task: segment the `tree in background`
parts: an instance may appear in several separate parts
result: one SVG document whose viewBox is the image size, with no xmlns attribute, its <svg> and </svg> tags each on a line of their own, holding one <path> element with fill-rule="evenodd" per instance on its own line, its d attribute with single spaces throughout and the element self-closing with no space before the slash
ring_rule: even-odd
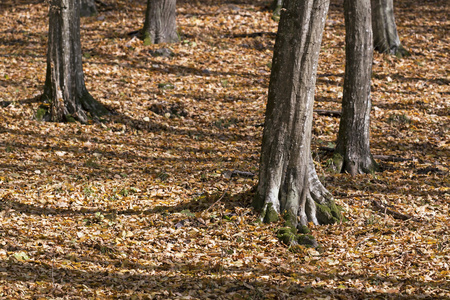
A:
<svg viewBox="0 0 450 300">
<path fill-rule="evenodd" d="M 283 0 L 273 0 L 272 5 L 271 4 L 273 11 L 272 19 L 276 20 L 277 21 L 279 20 L 281 9 L 283 4 Z"/>
<path fill-rule="evenodd" d="M 50 110 L 45 117 L 41 111 L 42 118 L 54 121 L 78 121 L 83 123 L 87 123 L 89 118 L 89 113 L 93 117 L 108 114 L 108 110 L 91 96 L 86 88 L 84 80 L 84 75 L 82 67 L 82 58 L 80 36 L 80 0 L 50 0 L 49 19 L 49 27 L 47 57 L 47 68 L 45 85 L 42 97 L 43 100 L 50 103 Z"/>
<path fill-rule="evenodd" d="M 372 14 L 372 27 L 374 39 L 374 49 L 382 53 L 388 53 L 396 55 L 400 57 L 407 56 L 410 54 L 402 45 L 399 38 L 395 21 L 393 0 L 371 0 Z"/>
<path fill-rule="evenodd" d="M 371 13 L 370 0 L 344 0 L 344 7 L 346 38 L 345 36 L 346 43 L 345 50 L 346 58 L 342 107 L 342 114 L 340 124 L 334 161 L 338 171 L 347 172 L 353 175 L 371 172 L 378 168 L 370 152 L 370 119 L 371 101 L 370 96 L 373 54 L 373 49 L 371 23 Z"/>
<path fill-rule="evenodd" d="M 152 44 L 177 42 L 179 39 L 176 28 L 176 0 L 148 0 L 143 31 L 143 36 L 145 40 Z"/>
<path fill-rule="evenodd" d="M 275 45 L 269 89 L 268 102 L 265 115 L 265 122 L 261 153 L 259 181 L 253 205 L 261 212 L 262 221 L 269 222 L 277 220 L 280 214 L 284 217 L 288 228 L 303 228 L 310 222 L 317 224 L 329 224 L 340 220 L 342 216 L 331 195 L 320 182 L 316 173 L 310 150 L 314 95 L 318 60 L 324 26 L 329 5 L 329 0 L 285 0 L 283 6 Z"/>
<path fill-rule="evenodd" d="M 81 0 L 80 12 L 80 16 L 82 17 L 86 17 L 91 16 L 97 14 L 97 9 L 95 4 L 95 0 Z"/>
</svg>

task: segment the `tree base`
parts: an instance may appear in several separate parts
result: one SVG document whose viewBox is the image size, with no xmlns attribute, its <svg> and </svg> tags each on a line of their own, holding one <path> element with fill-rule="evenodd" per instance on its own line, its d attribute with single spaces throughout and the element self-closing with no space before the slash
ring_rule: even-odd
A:
<svg viewBox="0 0 450 300">
<path fill-rule="evenodd" d="M 307 227 L 308 223 L 311 222 L 316 225 L 332 224 L 344 221 L 342 214 L 342 208 L 336 205 L 331 195 L 325 187 L 321 183 L 315 171 L 313 163 L 310 163 L 309 172 L 308 186 L 306 187 L 304 200 L 299 206 L 299 211 L 294 211 L 289 208 L 286 209 L 282 212 L 283 218 L 287 227 L 300 229 Z M 261 212 L 261 220 L 265 223 L 278 222 L 280 213 L 273 205 L 271 202 L 263 201 L 257 191 L 253 203 L 256 210 Z M 298 193 L 302 193 L 302 191 L 298 191 Z"/>
<path fill-rule="evenodd" d="M 277 232 L 277 236 L 280 241 L 284 244 L 289 246 L 302 245 L 307 247 L 311 247 L 315 248 L 319 246 L 319 245 L 314 237 L 314 236 L 307 234 L 298 234 L 296 229 L 289 227 L 282 227 L 284 228 L 280 228 Z"/>
<path fill-rule="evenodd" d="M 56 101 L 51 97 L 52 93 L 49 89 L 46 89 L 42 95 L 40 100 L 44 102 L 38 109 L 36 113 L 36 119 L 40 121 L 67 122 L 79 122 L 85 124 L 89 123 L 89 119 L 93 119 L 110 114 L 109 110 L 99 102 L 92 97 L 89 92 L 85 91 L 82 96 L 77 99 L 74 104 L 69 107 L 73 108 L 77 108 L 73 111 L 69 111 L 67 106 L 56 108 Z"/>
<path fill-rule="evenodd" d="M 333 154 L 332 163 L 333 164 L 332 169 L 337 173 L 348 173 L 353 176 L 360 174 L 371 174 L 379 170 L 379 167 L 371 155 L 370 155 L 364 159 L 362 158 L 359 160 L 352 160 L 341 155 L 341 154 L 337 152 Z"/>
</svg>

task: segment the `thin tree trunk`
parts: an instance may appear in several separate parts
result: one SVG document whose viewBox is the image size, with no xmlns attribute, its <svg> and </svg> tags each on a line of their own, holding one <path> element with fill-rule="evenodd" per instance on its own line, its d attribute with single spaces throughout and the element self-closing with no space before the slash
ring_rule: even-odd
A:
<svg viewBox="0 0 450 300">
<path fill-rule="evenodd" d="M 376 169 L 376 164 L 370 152 L 370 119 L 371 101 L 370 97 L 373 51 L 371 23 L 370 0 L 344 0 L 344 8 L 346 35 L 346 59 L 343 96 L 342 105 L 342 114 L 338 136 L 335 158 L 334 160 L 342 172 L 347 172 L 353 175 L 371 172 Z"/>
<path fill-rule="evenodd" d="M 266 222 L 276 221 L 280 212 L 294 228 L 300 219 L 300 225 L 305 227 L 309 221 L 317 224 L 332 223 L 341 218 L 340 213 L 335 205 L 329 192 L 323 187 L 318 178 L 312 160 L 310 146 L 314 96 L 318 59 L 322 35 L 330 0 L 307 0 L 303 1 L 285 0 L 281 15 L 274 53 L 262 145 L 259 180 L 254 202 L 254 207 L 262 212 L 261 217 Z"/>
<path fill-rule="evenodd" d="M 144 40 L 145 38 L 152 44 L 177 42 L 179 39 L 176 29 L 176 0 L 148 0 L 145 21 L 143 31 Z"/>
<path fill-rule="evenodd" d="M 89 118 L 88 113 L 93 117 L 108 114 L 108 110 L 90 95 L 85 86 L 83 69 L 82 68 L 82 61 L 80 35 L 80 0 L 53 0 L 50 2 L 49 25 L 49 36 L 47 54 L 47 66 L 46 79 L 43 96 L 44 100 L 50 102 L 50 113 L 52 121 L 72 121 L 76 120 L 87 124 Z"/>
<path fill-rule="evenodd" d="M 272 19 L 276 20 L 277 21 L 279 20 L 281 9 L 283 4 L 283 0 L 273 0 L 272 6 L 273 12 Z"/>
<path fill-rule="evenodd" d="M 97 9 L 95 4 L 95 0 L 81 0 L 80 12 L 80 16 L 83 17 L 88 17 L 97 14 Z"/>
<path fill-rule="evenodd" d="M 402 57 L 410 54 L 402 45 L 399 38 L 395 21 L 394 8 L 393 0 L 371 0 L 372 16 L 372 28 L 374 37 L 373 41 L 375 50 L 376 50 L 382 53 L 388 53 Z"/>
</svg>

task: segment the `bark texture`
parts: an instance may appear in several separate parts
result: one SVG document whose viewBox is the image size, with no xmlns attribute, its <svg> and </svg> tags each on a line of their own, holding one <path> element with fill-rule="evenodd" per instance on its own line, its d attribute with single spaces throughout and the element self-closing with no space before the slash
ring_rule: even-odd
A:
<svg viewBox="0 0 450 300">
<path fill-rule="evenodd" d="M 281 9 L 283 4 L 283 0 L 274 0 L 272 4 L 273 13 L 272 18 L 277 21 L 279 20 Z"/>
<path fill-rule="evenodd" d="M 108 110 L 90 95 L 85 86 L 83 69 L 82 68 L 82 60 L 80 36 L 80 0 L 53 0 L 50 2 L 49 23 L 49 34 L 47 54 L 47 66 L 46 79 L 43 96 L 44 100 L 50 102 L 50 119 L 53 121 L 79 121 L 83 123 L 88 122 L 88 112 L 93 117 L 108 114 Z"/>
<path fill-rule="evenodd" d="M 375 50 L 376 50 L 382 53 L 388 53 L 402 57 L 410 54 L 402 45 L 399 38 L 395 22 L 394 7 L 393 0 L 371 0 L 372 16 L 372 28 L 374 37 L 373 41 Z"/>
<path fill-rule="evenodd" d="M 310 150 L 313 104 L 318 60 L 323 30 L 330 0 L 307 0 L 303 1 L 285 0 L 283 6 L 275 45 L 266 116 L 262 145 L 260 167 L 259 182 L 254 201 L 254 207 L 262 212 L 261 216 L 266 223 L 277 220 L 279 213 L 283 215 L 288 222 L 289 227 L 305 226 L 310 222 L 317 224 L 327 224 L 332 223 L 341 218 L 340 212 L 335 205 L 330 193 L 321 184 L 316 173 Z"/>
<path fill-rule="evenodd" d="M 344 7 L 346 36 L 346 57 L 343 98 L 342 103 L 342 115 L 339 130 L 335 158 L 335 164 L 342 169 L 337 171 L 347 172 L 353 175 L 370 172 L 376 170 L 376 164 L 370 152 L 370 119 L 371 101 L 370 97 L 373 51 L 371 23 L 370 0 L 344 0 Z"/>
<path fill-rule="evenodd" d="M 179 39 L 176 29 L 176 0 L 148 0 L 145 21 L 143 31 L 144 40 L 145 38 L 152 44 L 177 42 Z"/>
<path fill-rule="evenodd" d="M 80 16 L 82 17 L 86 17 L 91 16 L 97 14 L 97 9 L 95 4 L 95 0 L 81 0 L 80 12 Z"/>
</svg>

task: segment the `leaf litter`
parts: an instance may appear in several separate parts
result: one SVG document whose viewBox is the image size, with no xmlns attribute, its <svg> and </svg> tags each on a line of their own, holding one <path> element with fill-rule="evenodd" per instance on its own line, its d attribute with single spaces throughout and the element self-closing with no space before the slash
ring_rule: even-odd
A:
<svg viewBox="0 0 450 300">
<path fill-rule="evenodd" d="M 381 158 L 382 171 L 353 178 L 346 174 L 333 174 L 331 155 L 324 148 L 334 146 L 339 122 L 338 115 L 315 114 L 312 146 L 317 169 L 322 181 L 345 209 L 346 223 L 328 226 L 310 226 L 321 247 L 314 249 L 282 245 L 275 236 L 279 224 L 260 224 L 250 205 L 257 178 L 232 174 L 258 174 L 259 152 L 276 26 L 264 1 L 240 1 L 236 4 L 220 1 L 179 1 L 177 20 L 182 42 L 169 45 L 147 45 L 127 34 L 142 26 L 146 1 L 101 1 L 98 15 L 82 19 L 81 30 L 84 68 L 88 91 L 116 113 L 101 122 L 88 125 L 39 122 L 35 117 L 45 77 L 47 28 L 47 5 L 42 1 L 2 1 L 0 13 L 2 24 L 0 54 L 0 297 L 19 299 L 59 298 L 188 299 L 291 299 L 427 298 L 442 299 L 450 298 L 449 117 L 448 8 L 438 1 L 401 1 L 395 3 L 400 38 L 412 55 L 402 59 L 375 52 L 373 70 L 371 142 L 372 153 Z M 341 1 L 332 1 L 324 35 L 318 74 L 315 109 L 339 112 L 344 72 L 344 27 Z M 397 219 L 387 210 L 415 218 L 405 220 Z M 374 206 L 374 200 L 386 209 Z"/>
</svg>

